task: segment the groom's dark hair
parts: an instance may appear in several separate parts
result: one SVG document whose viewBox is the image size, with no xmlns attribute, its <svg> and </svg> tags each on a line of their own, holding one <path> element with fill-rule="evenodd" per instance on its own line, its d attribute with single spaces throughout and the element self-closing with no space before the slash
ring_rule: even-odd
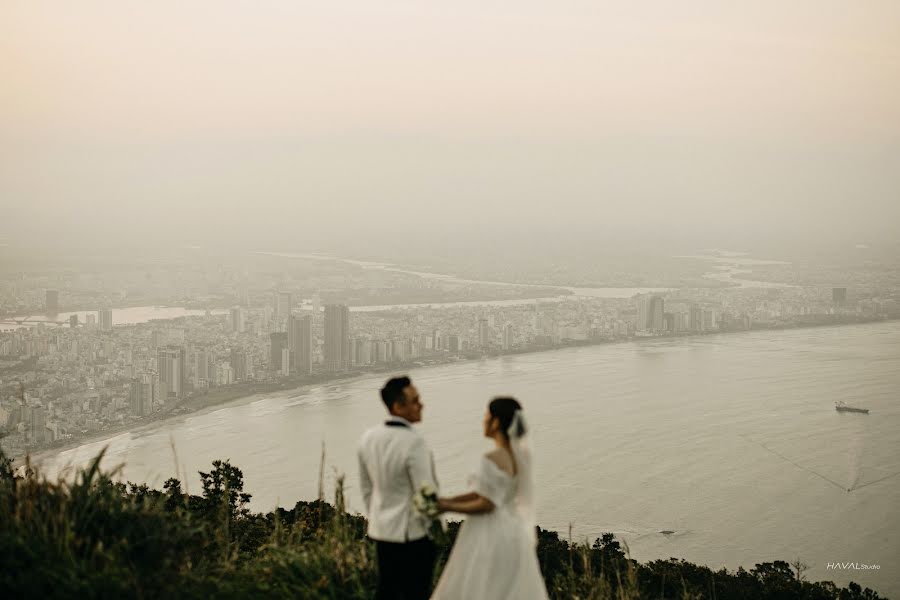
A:
<svg viewBox="0 0 900 600">
<path fill-rule="evenodd" d="M 380 391 L 382 400 L 389 410 L 392 408 L 393 404 L 404 400 L 404 389 L 412 384 L 409 376 L 402 376 L 389 379 Z"/>
</svg>

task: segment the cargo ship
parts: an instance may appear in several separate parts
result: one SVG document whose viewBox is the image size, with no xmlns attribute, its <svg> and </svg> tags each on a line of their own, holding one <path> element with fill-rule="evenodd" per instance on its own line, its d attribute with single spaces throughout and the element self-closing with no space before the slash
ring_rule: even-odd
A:
<svg viewBox="0 0 900 600">
<path fill-rule="evenodd" d="M 869 409 L 860 408 L 848 406 L 842 401 L 835 402 L 835 407 L 838 412 L 850 412 L 867 414 L 869 413 Z"/>
</svg>

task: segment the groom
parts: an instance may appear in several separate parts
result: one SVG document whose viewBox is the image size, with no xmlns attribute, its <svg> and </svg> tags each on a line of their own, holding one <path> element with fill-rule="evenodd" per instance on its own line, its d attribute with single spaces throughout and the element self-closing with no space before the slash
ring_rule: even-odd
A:
<svg viewBox="0 0 900 600">
<path fill-rule="evenodd" d="M 412 428 L 412 424 L 421 421 L 422 404 L 416 388 L 406 376 L 389 379 L 381 390 L 381 397 L 390 415 L 386 421 L 366 431 L 359 442 L 358 452 L 361 486 L 368 522 L 368 536 L 376 542 L 378 577 L 377 600 L 425 600 L 429 597 L 436 552 L 428 533 L 428 521 L 415 512 L 412 506 L 412 497 L 427 483 L 437 490 L 432 456 L 422 436 Z"/>
</svg>

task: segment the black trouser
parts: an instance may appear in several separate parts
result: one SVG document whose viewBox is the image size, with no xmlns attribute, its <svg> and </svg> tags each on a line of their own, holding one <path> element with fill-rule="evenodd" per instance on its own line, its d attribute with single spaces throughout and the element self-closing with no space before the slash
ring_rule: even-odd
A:
<svg viewBox="0 0 900 600">
<path fill-rule="evenodd" d="M 412 542 L 402 543 L 376 541 L 376 547 L 378 563 L 378 584 L 376 600 L 428 600 L 431 592 L 431 586 L 436 555 L 436 550 L 432 541 L 426 537 Z"/>
</svg>

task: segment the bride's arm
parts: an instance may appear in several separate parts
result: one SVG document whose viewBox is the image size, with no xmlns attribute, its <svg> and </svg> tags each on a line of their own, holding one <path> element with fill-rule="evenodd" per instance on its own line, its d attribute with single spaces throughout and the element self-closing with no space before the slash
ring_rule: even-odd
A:
<svg viewBox="0 0 900 600">
<path fill-rule="evenodd" d="M 489 512 L 494 509 L 494 504 L 488 499 L 473 492 L 456 498 L 441 498 L 438 501 L 438 507 L 441 512 L 452 512 L 466 514 L 476 514 Z M 456 499 L 464 497 L 467 499 L 461 500 Z"/>
</svg>

